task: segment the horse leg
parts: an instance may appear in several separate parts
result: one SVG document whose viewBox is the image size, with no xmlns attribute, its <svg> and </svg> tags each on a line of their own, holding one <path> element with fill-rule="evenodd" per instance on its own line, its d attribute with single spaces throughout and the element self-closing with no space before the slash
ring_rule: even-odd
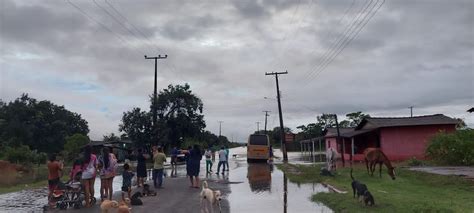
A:
<svg viewBox="0 0 474 213">
<path fill-rule="evenodd" d="M 365 162 L 367 169 L 368 175 L 370 175 L 369 170 L 369 163 L 367 158 L 365 158 Z"/>
<path fill-rule="evenodd" d="M 373 165 L 373 161 L 371 161 L 369 165 L 369 168 L 370 174 L 368 175 L 373 176 L 373 172 L 372 169 Z"/>
<path fill-rule="evenodd" d="M 382 178 L 382 163 L 379 163 L 379 177 Z"/>
</svg>

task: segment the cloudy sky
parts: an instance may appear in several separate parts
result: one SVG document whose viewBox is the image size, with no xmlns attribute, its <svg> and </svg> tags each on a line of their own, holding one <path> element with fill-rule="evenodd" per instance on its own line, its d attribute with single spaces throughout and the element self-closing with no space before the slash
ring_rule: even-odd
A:
<svg viewBox="0 0 474 213">
<path fill-rule="evenodd" d="M 91 139 L 100 139 L 106 133 L 117 133 L 122 113 L 137 106 L 148 110 L 147 96 L 153 92 L 154 61 L 144 59 L 144 55 L 168 54 L 168 58 L 158 63 L 158 89 L 164 88 L 169 84 L 190 83 L 192 91 L 204 101 L 204 112 L 208 130 L 218 134 L 218 121 L 224 121 L 221 132 L 232 140 L 244 141 L 248 134 L 255 130 L 257 120 L 263 127 L 264 115 L 263 110 L 271 110 L 268 122 L 270 127 L 278 126 L 275 80 L 273 76 L 265 76 L 265 72 L 288 71 L 287 75 L 279 76 L 285 125 L 293 129 L 299 125 L 315 121 L 317 115 L 323 113 L 336 113 L 343 117 L 348 112 L 361 111 L 376 116 L 409 116 L 409 106 L 415 106 L 414 115 L 420 115 L 440 113 L 463 119 L 474 128 L 474 115 L 467 113 L 467 109 L 474 106 L 474 0 L 385 0 L 347 0 L 343 1 L 323 0 L 235 0 L 191 1 L 177 0 L 147 1 L 105 0 L 36 1 L 0 0 L 0 99 L 10 101 L 24 93 L 41 100 L 46 99 L 81 114 L 89 123 Z"/>
</svg>

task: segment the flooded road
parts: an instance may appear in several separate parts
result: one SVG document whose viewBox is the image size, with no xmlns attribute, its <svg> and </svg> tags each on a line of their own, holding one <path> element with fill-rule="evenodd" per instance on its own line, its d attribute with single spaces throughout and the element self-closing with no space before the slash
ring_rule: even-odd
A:
<svg viewBox="0 0 474 213">
<path fill-rule="evenodd" d="M 333 212 L 328 208 L 321 204 L 315 203 L 310 200 L 312 195 L 319 192 L 328 192 L 328 189 L 320 184 L 299 184 L 291 183 L 282 172 L 272 164 L 262 163 L 254 163 L 248 164 L 246 161 L 246 147 L 230 149 L 230 171 L 223 175 L 218 175 L 214 174 L 208 175 L 205 174 L 205 160 L 201 161 L 201 171 L 200 175 L 203 180 L 207 180 L 225 191 L 224 197 L 226 205 L 225 212 L 257 212 L 262 213 L 285 212 L 295 212 L 299 213 L 310 212 Z M 46 188 L 28 190 L 0 195 L 0 212 L 42 212 L 42 208 L 47 202 L 46 198 L 47 192 Z M 185 165 L 178 166 L 177 174 L 170 177 L 171 173 L 171 169 L 165 169 L 166 176 L 164 180 L 165 189 L 167 187 L 167 179 L 171 185 L 172 177 L 175 180 L 186 180 Z M 307 164 L 308 162 L 297 153 L 289 153 L 289 160 L 296 163 Z M 122 183 L 122 176 L 115 177 L 113 187 L 115 191 L 119 191 Z M 186 186 L 176 188 L 175 194 L 187 194 L 183 189 L 187 190 L 187 181 L 183 181 Z M 98 199 L 99 197 L 100 180 L 98 178 L 95 183 L 95 194 Z M 133 212 L 148 212 L 153 210 L 144 206 L 139 208 L 135 208 Z M 66 212 L 87 212 L 87 209 L 75 210 L 70 209 Z M 212 167 L 215 173 L 217 167 L 217 161 Z M 276 150 L 274 155 L 281 156 L 281 153 Z M 174 196 L 170 194 L 160 196 Z M 276 160 L 275 164 L 281 163 Z M 234 153 L 237 157 L 233 158 Z M 170 200 L 174 199 L 169 197 Z"/>
<path fill-rule="evenodd" d="M 291 183 L 281 171 L 271 164 L 261 163 L 252 163 L 248 164 L 246 161 L 245 148 L 238 148 L 233 150 L 232 154 L 238 154 L 238 158 L 233 160 L 234 162 L 228 177 L 230 182 L 244 182 L 240 184 L 231 184 L 230 187 L 231 192 L 228 197 L 231 212 L 260 212 L 264 213 L 283 212 L 333 212 L 324 205 L 315 203 L 310 200 L 312 194 L 319 192 L 328 192 L 328 189 L 320 184 L 299 184 Z M 278 155 L 277 151 L 275 154 Z"/>
</svg>

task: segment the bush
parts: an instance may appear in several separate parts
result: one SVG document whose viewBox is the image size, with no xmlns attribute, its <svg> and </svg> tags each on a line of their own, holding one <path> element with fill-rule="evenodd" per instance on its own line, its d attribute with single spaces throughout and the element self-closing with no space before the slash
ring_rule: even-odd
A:
<svg viewBox="0 0 474 213">
<path fill-rule="evenodd" d="M 424 165 L 423 161 L 416 159 L 416 157 L 412 157 L 412 158 L 408 160 L 408 165 L 411 166 L 422 166 Z"/>
<path fill-rule="evenodd" d="M 12 163 L 20 164 L 25 165 L 30 165 L 34 163 L 43 163 L 46 161 L 47 157 L 45 153 L 37 152 L 37 150 L 30 150 L 29 146 L 23 145 L 19 145 L 21 146 L 14 147 L 6 146 L 3 151 L 0 155 L 4 159 Z"/>
<path fill-rule="evenodd" d="M 465 165 L 470 166 L 474 165 L 474 130 L 470 129 L 468 130 L 459 130 L 453 133 L 448 134 L 444 133 L 438 134 L 431 139 L 430 143 L 427 148 L 426 153 L 429 157 L 436 161 L 450 165 Z"/>
<path fill-rule="evenodd" d="M 90 139 L 86 136 L 81 134 L 74 134 L 74 135 L 67 137 L 66 138 L 66 142 L 64 146 L 64 150 L 62 153 L 63 156 L 65 156 L 67 161 L 71 161 L 77 157 L 82 147 L 89 143 Z"/>
</svg>

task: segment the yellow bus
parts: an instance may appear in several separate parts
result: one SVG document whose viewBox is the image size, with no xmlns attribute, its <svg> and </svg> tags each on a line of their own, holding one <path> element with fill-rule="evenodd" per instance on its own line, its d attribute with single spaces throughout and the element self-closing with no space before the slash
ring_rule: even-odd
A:
<svg viewBox="0 0 474 213">
<path fill-rule="evenodd" d="M 269 139 L 267 135 L 263 134 L 253 134 L 249 136 L 249 137 L 247 145 L 247 161 L 249 162 L 257 160 L 267 161 L 269 159 L 270 155 L 269 151 L 270 147 Z"/>
</svg>

